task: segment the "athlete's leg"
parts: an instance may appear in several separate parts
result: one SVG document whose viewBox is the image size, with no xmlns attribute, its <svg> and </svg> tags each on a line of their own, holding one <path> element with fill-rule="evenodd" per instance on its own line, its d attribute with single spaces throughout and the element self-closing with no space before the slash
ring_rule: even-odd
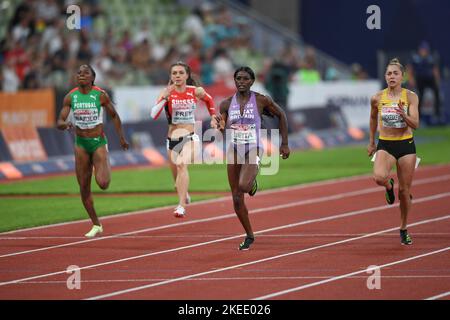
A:
<svg viewBox="0 0 450 320">
<path fill-rule="evenodd" d="M 75 166 L 77 179 L 80 189 L 80 193 L 83 204 L 91 220 L 94 225 L 100 225 L 99 221 L 94 208 L 93 200 L 91 190 L 91 180 L 93 167 L 90 155 L 81 147 L 75 146 Z"/>
<path fill-rule="evenodd" d="M 193 162 L 194 146 L 195 141 L 189 141 L 183 145 L 182 149 L 176 158 L 175 161 L 177 173 L 176 182 L 176 186 L 179 197 L 179 205 L 183 207 L 186 203 L 188 194 L 189 182 L 189 178 L 188 165 Z"/>
<path fill-rule="evenodd" d="M 168 148 L 168 153 L 169 165 L 172 175 L 174 183 L 175 190 L 177 189 L 176 186 L 177 171 L 177 167 L 175 163 L 172 160 L 172 156 L 173 151 L 169 149 Z"/>
<path fill-rule="evenodd" d="M 252 227 L 249 218 L 248 214 L 248 210 L 245 204 L 244 199 L 244 191 L 241 190 L 240 185 L 240 179 L 242 164 L 237 164 L 236 161 L 232 164 L 227 164 L 227 171 L 229 184 L 231 189 L 234 209 L 247 235 L 247 236 L 254 237 Z"/>
<path fill-rule="evenodd" d="M 248 193 L 252 188 L 256 177 L 258 173 L 258 165 L 254 164 L 243 164 L 240 171 L 239 182 L 239 189 L 244 193 Z"/>
<path fill-rule="evenodd" d="M 397 174 L 399 182 L 399 188 L 398 195 L 400 202 L 401 220 L 400 229 L 407 229 L 407 220 L 411 207 L 411 199 L 410 195 L 412 182 L 415 169 L 416 155 L 414 154 L 409 154 L 398 159 L 397 165 Z"/>
<path fill-rule="evenodd" d="M 375 182 L 379 185 L 384 187 L 388 190 L 390 190 L 391 186 L 389 182 L 389 175 L 392 168 L 396 161 L 395 157 L 388 153 L 384 150 L 378 150 L 377 152 L 375 161 L 373 169 L 373 178 Z"/>
<path fill-rule="evenodd" d="M 111 169 L 106 145 L 103 145 L 95 150 L 92 156 L 95 177 L 97 185 L 103 190 L 106 190 L 109 186 L 111 179 Z"/>
</svg>

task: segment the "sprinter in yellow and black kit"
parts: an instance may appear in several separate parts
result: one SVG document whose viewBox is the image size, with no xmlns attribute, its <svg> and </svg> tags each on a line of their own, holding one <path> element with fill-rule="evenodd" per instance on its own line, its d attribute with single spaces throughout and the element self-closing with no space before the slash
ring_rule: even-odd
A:
<svg viewBox="0 0 450 320">
<path fill-rule="evenodd" d="M 392 59 L 386 68 L 385 79 L 388 87 L 374 95 L 371 100 L 370 131 L 369 143 L 367 150 L 369 156 L 376 154 L 373 171 L 374 180 L 379 185 L 385 187 L 385 195 L 387 203 L 392 205 L 395 201 L 394 179 L 389 177 L 393 164 L 397 165 L 398 191 L 398 196 L 400 203 L 401 220 L 400 229 L 401 244 L 412 245 L 412 240 L 407 231 L 407 220 L 411 207 L 412 197 L 410 191 L 416 164 L 416 148 L 413 136 L 413 130 L 419 127 L 418 97 L 415 93 L 401 87 L 404 73 L 404 68 L 397 59 Z M 378 128 L 379 133 L 378 144 L 375 146 L 375 134 Z"/>
</svg>

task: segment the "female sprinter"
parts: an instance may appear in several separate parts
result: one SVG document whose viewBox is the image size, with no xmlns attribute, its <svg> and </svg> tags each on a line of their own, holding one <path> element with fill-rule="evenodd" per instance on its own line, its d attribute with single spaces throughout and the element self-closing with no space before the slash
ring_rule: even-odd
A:
<svg viewBox="0 0 450 320">
<path fill-rule="evenodd" d="M 189 203 L 190 199 L 188 193 L 189 181 L 188 164 L 191 163 L 195 152 L 199 148 L 194 145 L 199 143 L 199 138 L 194 131 L 195 118 L 194 114 L 197 104 L 197 99 L 204 101 L 211 117 L 215 114 L 214 103 L 210 95 L 201 87 L 196 87 L 196 83 L 191 76 L 191 70 L 189 66 L 183 62 L 178 61 L 170 66 L 170 78 L 169 85 L 161 92 L 156 105 L 151 108 L 151 117 L 156 120 L 164 108 L 169 126 L 168 132 L 167 145 L 169 163 L 175 183 L 175 187 L 179 197 L 179 203 L 174 212 L 175 217 L 181 218 L 185 216 L 185 210 L 184 206 Z"/>
<path fill-rule="evenodd" d="M 248 193 L 251 197 L 256 193 L 257 189 L 256 177 L 259 169 L 259 158 L 263 152 L 260 136 L 261 122 L 261 116 L 264 112 L 279 118 L 279 128 L 282 139 L 280 149 L 280 154 L 283 159 L 288 159 L 290 152 L 288 145 L 288 128 L 286 114 L 271 98 L 250 90 L 255 80 L 255 75 L 252 69 L 248 67 L 239 67 L 234 74 L 234 80 L 237 91 L 234 95 L 221 102 L 220 107 L 220 114 L 215 117 L 216 122 L 214 126 L 221 130 L 228 129 L 232 140 L 227 155 L 227 172 L 232 194 L 234 209 L 246 233 L 245 239 L 239 246 L 239 250 L 248 250 L 254 241 L 254 236 L 243 194 Z"/>
<path fill-rule="evenodd" d="M 82 202 L 91 219 L 93 226 L 91 230 L 84 236 L 89 237 L 93 237 L 103 232 L 103 228 L 99 221 L 94 207 L 91 189 L 91 179 L 94 168 L 95 180 L 99 187 L 104 190 L 108 188 L 111 178 L 106 136 L 103 130 L 103 111 L 102 107 L 106 109 L 110 116 L 113 122 L 120 139 L 120 143 L 123 149 L 127 150 L 129 146 L 124 136 L 120 119 L 107 93 L 100 88 L 94 85 L 95 72 L 90 65 L 82 65 L 79 69 L 77 76 L 78 87 L 71 90 L 65 97 L 63 101 L 63 107 L 57 121 L 57 128 L 61 130 L 71 129 L 75 125 L 75 160 L 76 174 L 80 190 Z M 73 111 L 74 120 L 74 124 L 66 120 L 71 110 Z"/>
<path fill-rule="evenodd" d="M 394 179 L 389 177 L 392 167 L 396 163 L 399 187 L 398 192 L 401 216 L 400 231 L 401 244 L 408 245 L 412 244 L 412 240 L 407 231 L 407 220 L 411 207 L 411 197 L 410 192 L 416 161 L 416 149 L 413 137 L 413 130 L 419 128 L 419 116 L 418 107 L 419 101 L 417 95 L 411 91 L 401 87 L 404 72 L 404 68 L 397 59 L 392 59 L 387 66 L 385 77 L 387 88 L 379 92 L 371 98 L 370 133 L 370 140 L 367 149 L 368 155 L 372 156 L 376 151 L 376 156 L 374 164 L 373 175 L 375 182 L 386 189 L 385 196 L 388 204 L 393 204 L 395 200 L 394 187 Z M 375 147 L 375 133 L 379 127 L 379 142 Z"/>
</svg>

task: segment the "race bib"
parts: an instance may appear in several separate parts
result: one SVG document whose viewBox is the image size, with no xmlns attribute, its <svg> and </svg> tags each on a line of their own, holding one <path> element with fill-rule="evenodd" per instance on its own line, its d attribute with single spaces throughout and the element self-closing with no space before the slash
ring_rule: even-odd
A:
<svg viewBox="0 0 450 320">
<path fill-rule="evenodd" d="M 256 136 L 256 125 L 254 124 L 233 124 L 232 126 L 231 124 L 232 134 L 232 140 L 234 144 L 256 144 L 257 141 Z"/>
<path fill-rule="evenodd" d="M 393 103 L 392 105 L 388 106 L 383 106 L 381 109 L 381 118 L 383 126 L 387 128 L 405 128 L 407 125 L 403 118 L 398 114 L 394 111 L 397 107 L 398 103 Z M 409 106 L 405 105 L 404 108 L 405 112 L 407 112 Z"/>
<path fill-rule="evenodd" d="M 183 110 L 173 110 L 172 119 L 172 123 L 177 124 L 191 124 L 195 123 L 194 112 L 194 110 L 185 109 Z"/>
<path fill-rule="evenodd" d="M 96 109 L 78 109 L 73 112 L 73 114 L 76 126 L 82 129 L 91 128 L 95 126 L 100 123 L 99 115 Z"/>
</svg>

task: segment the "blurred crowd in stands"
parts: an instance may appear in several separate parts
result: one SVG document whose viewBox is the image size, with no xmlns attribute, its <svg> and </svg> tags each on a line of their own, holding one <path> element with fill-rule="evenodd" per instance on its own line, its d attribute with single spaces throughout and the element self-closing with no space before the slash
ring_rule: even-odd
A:
<svg viewBox="0 0 450 320">
<path fill-rule="evenodd" d="M 183 60 L 190 65 L 199 83 L 205 86 L 221 82 L 230 83 L 236 66 L 248 65 L 254 69 L 260 81 L 270 87 L 273 80 L 286 82 L 315 83 L 319 81 L 332 81 L 340 78 L 336 70 L 330 67 L 320 71 L 316 65 L 316 53 L 313 47 L 300 48 L 296 45 L 286 44 L 275 58 L 266 56 L 252 48 L 250 21 L 245 17 L 232 14 L 228 8 L 205 2 L 184 15 L 179 26 L 179 33 L 185 37 L 167 36 L 157 37 L 152 29 L 152 17 L 143 16 L 139 26 L 132 30 L 118 28 L 107 19 L 108 12 L 104 7 L 109 1 L 87 0 L 77 2 L 81 9 L 81 30 L 69 30 L 66 25 L 67 16 L 66 7 L 76 1 L 70 0 L 24 0 L 17 5 L 11 18 L 7 23 L 6 34 L 0 40 L 0 90 L 12 92 L 19 90 L 52 87 L 66 89 L 75 85 L 75 74 L 80 64 L 91 64 L 97 73 L 96 84 L 110 88 L 120 85 L 165 85 L 168 80 L 168 70 L 170 65 L 177 60 Z M 352 67 L 352 79 L 359 80 L 368 78 L 367 72 L 356 62 Z M 100 17 L 109 22 L 102 33 L 95 28 L 96 22 Z"/>
<path fill-rule="evenodd" d="M 78 1 L 81 11 L 81 30 L 69 30 L 65 24 L 69 15 L 65 9 L 75 1 L 61 0 L 22 0 L 14 10 L 14 14 L 8 22 L 5 36 L 0 41 L 0 87 L 2 91 L 13 92 L 22 89 L 32 89 L 46 87 L 68 88 L 74 85 L 75 76 L 78 66 L 85 63 L 91 64 L 97 73 L 96 84 L 110 88 L 119 85 L 165 85 L 168 80 L 168 69 L 170 64 L 178 60 L 184 60 L 191 66 L 198 82 L 204 85 L 232 81 L 232 75 L 236 67 L 242 65 L 250 65 L 257 73 L 259 80 L 264 81 L 274 64 L 282 67 L 288 80 L 312 83 L 321 80 L 334 80 L 336 76 L 332 69 L 321 73 L 315 69 L 315 52 L 313 48 L 307 48 L 301 58 L 300 49 L 294 45 L 286 45 L 275 60 L 253 49 L 251 43 L 251 33 L 246 17 L 234 16 L 225 6 L 215 6 L 207 2 L 193 9 L 191 13 L 184 16 L 180 25 L 180 33 L 187 34 L 184 41 L 171 37 L 156 38 L 150 24 L 152 17 L 143 17 L 140 25 L 135 33 L 128 30 L 117 30 L 114 25 L 108 25 L 103 35 L 95 29 L 95 20 L 106 15 L 105 3 L 98 0 L 90 0 Z M 366 77 L 360 66 L 355 66 L 355 78 Z"/>
</svg>

